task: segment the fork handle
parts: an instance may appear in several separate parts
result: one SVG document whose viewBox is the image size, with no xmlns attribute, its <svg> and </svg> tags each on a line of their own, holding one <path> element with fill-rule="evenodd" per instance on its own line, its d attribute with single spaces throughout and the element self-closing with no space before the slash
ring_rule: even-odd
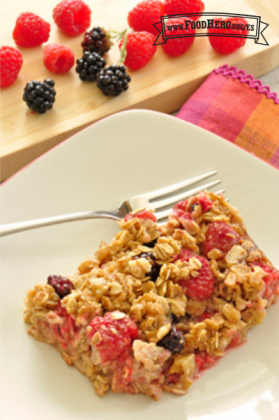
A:
<svg viewBox="0 0 279 420">
<path fill-rule="evenodd" d="M 6 236 L 12 234 L 24 231 L 47 226 L 68 222 L 80 220 L 92 219 L 99 218 L 103 218 L 115 220 L 120 220 L 123 216 L 119 210 L 115 212 L 98 211 L 94 212 L 91 211 L 75 213 L 64 215 L 51 217 L 29 221 L 15 223 L 2 225 L 0 227 L 0 237 Z"/>
</svg>

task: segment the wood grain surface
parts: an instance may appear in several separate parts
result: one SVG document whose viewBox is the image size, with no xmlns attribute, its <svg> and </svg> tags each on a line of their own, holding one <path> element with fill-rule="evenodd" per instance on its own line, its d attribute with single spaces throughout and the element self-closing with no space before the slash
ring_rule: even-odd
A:
<svg viewBox="0 0 279 420">
<path fill-rule="evenodd" d="M 204 0 L 206 11 L 261 15 L 263 21 L 270 24 L 265 33 L 269 46 L 256 45 L 250 38 L 243 48 L 228 56 L 222 56 L 214 52 L 206 37 L 197 38 L 189 51 L 181 57 L 173 59 L 165 55 L 159 45 L 153 60 L 144 68 L 137 72 L 131 72 L 132 82 L 128 91 L 116 98 L 108 98 L 102 95 L 94 83 L 82 83 L 73 69 L 67 75 L 54 75 L 47 71 L 43 64 L 42 57 L 43 46 L 32 48 L 19 48 L 23 55 L 24 63 L 18 79 L 10 88 L 2 89 L 1 96 L 1 181 L 5 180 L 24 166 L 54 146 L 86 126 L 104 117 L 125 109 L 144 108 L 170 113 L 180 108 L 186 100 L 205 79 L 213 69 L 223 64 L 235 65 L 258 77 L 274 69 L 279 63 L 279 16 L 277 0 L 266 2 L 258 0 Z M 1 45 L 16 46 L 11 36 L 16 19 L 21 12 L 32 11 L 51 23 L 51 35 L 49 41 L 67 45 L 74 50 L 76 59 L 82 55 L 80 43 L 83 37 L 69 38 L 59 31 L 52 18 L 52 10 L 59 0 L 50 0 L 43 2 L 32 0 L 1 0 L 0 9 Z M 127 26 L 127 13 L 140 0 L 86 0 L 92 11 L 91 26 L 103 26 L 108 29 L 123 30 Z M 23 89 L 26 83 L 32 79 L 43 80 L 52 77 L 56 83 L 57 97 L 53 110 L 41 115 L 32 113 L 22 100 Z M 116 44 L 106 57 L 109 65 L 118 61 L 119 52 Z M 117 132 L 114 138 L 117 142 Z"/>
</svg>

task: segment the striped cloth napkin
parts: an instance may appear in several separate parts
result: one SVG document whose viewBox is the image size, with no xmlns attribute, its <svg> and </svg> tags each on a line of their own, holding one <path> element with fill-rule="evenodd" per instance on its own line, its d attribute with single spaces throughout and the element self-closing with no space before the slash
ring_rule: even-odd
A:
<svg viewBox="0 0 279 420">
<path fill-rule="evenodd" d="M 213 70 L 206 80 L 194 94 L 189 99 L 181 109 L 177 115 L 177 117 L 192 123 L 212 132 L 232 142 L 269 163 L 279 169 L 279 99 L 276 94 L 271 92 L 269 86 L 263 86 L 260 80 L 255 80 L 252 75 L 248 75 L 242 70 L 238 71 L 236 67 L 231 67 L 224 65 L 219 68 Z"/>
</svg>

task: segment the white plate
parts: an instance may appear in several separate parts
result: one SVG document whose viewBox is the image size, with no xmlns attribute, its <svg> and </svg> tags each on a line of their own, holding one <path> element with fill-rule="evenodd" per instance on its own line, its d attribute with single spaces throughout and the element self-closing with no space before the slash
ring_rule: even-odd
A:
<svg viewBox="0 0 279 420">
<path fill-rule="evenodd" d="M 2 246 L 1 301 L 2 321 L 2 420 L 34 419 L 47 420 L 75 419 L 116 420 L 146 419 L 174 420 L 228 420 L 238 418 L 274 420 L 279 418 L 279 336 L 278 332 L 279 304 L 273 306 L 262 324 L 252 331 L 248 343 L 232 351 L 213 368 L 208 370 L 190 389 L 187 395 L 182 397 L 166 394 L 156 403 L 144 396 L 117 395 L 111 392 L 104 398 L 97 397 L 89 381 L 74 368 L 69 368 L 54 349 L 27 336 L 22 316 L 23 302 L 26 290 L 36 283 L 45 282 L 48 275 L 55 273 L 72 274 L 85 255 L 93 255 L 101 240 L 109 241 L 117 230 L 116 223 L 106 220 L 71 223 L 27 232 L 3 238 Z M 131 111 L 114 115 L 95 124 L 65 142 L 8 181 L 1 189 L 2 199 L 2 223 L 6 223 L 90 209 L 115 209 L 122 199 L 174 183 L 208 171 L 217 170 L 230 201 L 241 211 L 251 236 L 279 268 L 279 225 L 278 220 L 279 198 L 279 171 L 215 135 L 173 117 L 148 111 Z"/>
</svg>

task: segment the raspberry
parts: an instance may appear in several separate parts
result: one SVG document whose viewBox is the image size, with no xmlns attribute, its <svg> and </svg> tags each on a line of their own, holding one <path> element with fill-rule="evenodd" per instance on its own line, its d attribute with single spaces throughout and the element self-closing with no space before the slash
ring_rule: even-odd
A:
<svg viewBox="0 0 279 420">
<path fill-rule="evenodd" d="M 138 337 L 138 329 L 135 323 L 127 316 L 118 312 L 108 313 L 103 317 L 96 317 L 90 322 L 89 327 L 87 334 L 88 338 L 91 340 L 96 333 L 99 333 L 100 339 L 96 345 L 100 356 L 102 365 L 115 362 L 124 362 L 127 358 L 131 349 L 133 340 Z"/>
<path fill-rule="evenodd" d="M 198 370 L 197 374 L 200 370 L 205 369 L 211 366 L 215 363 L 217 358 L 208 354 L 200 351 L 195 354 L 195 363 Z"/>
<path fill-rule="evenodd" d="M 49 44 L 45 46 L 43 53 L 43 61 L 46 68 L 50 71 L 54 73 L 66 73 L 71 69 L 74 64 L 75 60 L 73 51 L 69 48 L 65 46 L 57 44 Z"/>
<path fill-rule="evenodd" d="M 263 298 L 265 299 L 269 299 L 272 295 L 278 291 L 279 293 L 279 271 L 274 268 L 267 265 L 260 261 L 258 261 L 254 263 L 253 262 L 252 267 L 257 266 L 261 267 L 267 274 L 265 275 L 263 279 L 265 283 L 265 290 L 263 294 Z"/>
<path fill-rule="evenodd" d="M 7 87 L 13 84 L 17 78 L 19 72 L 22 66 L 23 61 L 21 52 L 12 47 L 2 46 L 0 49 L 0 84 L 1 88 Z"/>
<path fill-rule="evenodd" d="M 220 250 L 225 254 L 227 254 L 233 245 L 240 243 L 240 237 L 238 233 L 229 225 L 225 222 L 221 221 L 219 222 L 212 222 L 209 227 L 206 234 L 206 238 L 202 245 L 201 250 L 202 255 L 207 256 L 209 251 L 215 248 Z"/>
<path fill-rule="evenodd" d="M 188 279 L 182 279 L 179 281 L 179 285 L 186 288 L 185 294 L 192 299 L 201 301 L 204 300 L 209 299 L 213 292 L 214 288 L 214 276 L 208 261 L 203 257 L 193 253 L 187 249 L 183 249 L 178 257 L 182 261 L 186 261 L 188 262 L 190 258 L 195 258 L 200 261 L 202 265 L 200 269 L 196 271 L 199 273 L 196 277 L 190 275 Z"/>
<path fill-rule="evenodd" d="M 47 280 L 47 283 L 52 286 L 61 299 L 66 296 L 70 294 L 74 287 L 71 281 L 68 279 L 59 275 L 50 275 Z"/>
<path fill-rule="evenodd" d="M 17 45 L 24 47 L 35 47 L 40 45 L 45 42 L 49 39 L 50 28 L 50 24 L 38 16 L 29 12 L 21 13 L 17 19 L 15 27 L 13 31 L 13 38 Z"/>
<path fill-rule="evenodd" d="M 164 15 L 164 9 L 163 5 L 161 1 L 153 0 L 145 0 L 136 5 L 128 14 L 128 23 L 130 27 L 136 31 L 146 31 L 151 33 L 156 36 L 158 35 L 158 30 L 152 25 L 160 21 L 160 17 Z"/>
<path fill-rule="evenodd" d="M 127 54 L 124 63 L 126 66 L 132 70 L 137 70 L 145 66 L 152 58 L 156 51 L 157 47 L 152 44 L 155 42 L 155 37 L 151 33 L 145 32 L 136 32 L 128 35 L 126 48 Z M 119 48 L 122 48 L 124 38 L 120 41 Z"/>
<path fill-rule="evenodd" d="M 104 53 L 108 52 L 113 43 L 112 42 L 110 38 L 110 34 L 103 28 L 99 27 L 95 27 L 89 31 L 85 33 L 83 41 L 81 44 L 82 48 L 83 48 L 83 52 L 88 51 L 91 53 L 95 52 L 101 55 L 103 57 Z"/>
<path fill-rule="evenodd" d="M 154 222 L 158 221 L 157 220 L 155 216 L 152 212 L 144 210 L 145 211 L 141 211 L 135 214 L 130 214 L 132 213 L 127 214 L 124 218 L 124 221 L 129 221 L 127 220 L 135 218 L 144 219 L 149 219 Z"/>
<path fill-rule="evenodd" d="M 185 201 L 181 201 L 176 204 L 173 208 L 173 210 L 183 210 L 184 212 L 186 211 L 186 207 L 188 203 L 188 200 L 183 200 Z"/>
<path fill-rule="evenodd" d="M 91 11 L 89 7 L 81 0 L 63 0 L 53 9 L 53 18 L 59 29 L 67 35 L 75 37 L 82 33 L 90 26 L 91 18 Z"/>
<path fill-rule="evenodd" d="M 197 202 L 201 205 L 202 213 L 204 213 L 209 210 L 213 207 L 213 203 L 209 200 L 209 198 L 204 195 L 200 195 L 196 197 L 198 198 Z"/>
<path fill-rule="evenodd" d="M 202 13 L 204 10 L 204 3 L 200 0 L 165 0 L 164 2 L 164 6 L 165 14 L 170 15 L 182 14 L 187 16 L 187 13 Z M 191 19 L 196 21 L 199 17 L 200 16 L 189 16 Z"/>
<path fill-rule="evenodd" d="M 184 349 L 185 338 L 182 332 L 176 330 L 176 328 L 172 326 L 170 332 L 162 339 L 158 342 L 157 341 L 157 346 L 163 347 L 168 350 L 172 352 L 172 354 L 175 354 L 180 352 Z"/>
<path fill-rule="evenodd" d="M 80 329 L 80 327 L 76 325 L 76 323 L 72 316 L 68 314 L 66 308 L 59 306 L 55 311 L 57 315 L 61 318 L 61 323 L 57 324 L 50 323 L 48 326 L 53 332 L 55 339 L 60 343 L 61 347 L 67 349 L 69 344 L 72 342 L 76 334 Z"/>
<path fill-rule="evenodd" d="M 224 36 L 209 36 L 209 40 L 211 45 L 215 51 L 221 54 L 228 54 L 232 53 L 236 50 L 244 45 L 246 41 L 246 38 L 239 38 Z M 232 26 L 245 26 L 248 22 L 243 18 L 239 18 L 233 17 L 225 19 L 223 18 L 218 18 L 214 19 L 214 25 L 215 27 L 215 22 L 219 22 L 219 27 L 222 23 L 226 28 L 209 28 L 209 33 L 214 35 L 220 33 L 220 32 L 225 33 L 229 35 L 247 35 L 250 31 L 243 29 L 236 29 Z M 226 26 L 230 24 L 230 29 Z"/>
<path fill-rule="evenodd" d="M 167 39 L 167 43 L 162 45 L 164 52 L 169 55 L 175 57 L 179 56 L 185 53 L 190 47 L 194 41 L 194 37 L 184 37 L 182 38 L 177 38 Z M 195 35 L 195 29 L 192 29 L 190 24 L 187 30 L 185 28 L 185 19 L 179 18 L 174 18 L 172 19 L 168 19 L 166 27 L 166 35 L 167 37 L 174 34 L 177 35 Z M 170 25 L 175 25 L 178 29 L 174 31 L 169 29 Z M 185 29 L 180 29 L 177 25 L 181 25 Z M 188 18 L 189 21 L 192 22 L 192 20 Z"/>
</svg>

